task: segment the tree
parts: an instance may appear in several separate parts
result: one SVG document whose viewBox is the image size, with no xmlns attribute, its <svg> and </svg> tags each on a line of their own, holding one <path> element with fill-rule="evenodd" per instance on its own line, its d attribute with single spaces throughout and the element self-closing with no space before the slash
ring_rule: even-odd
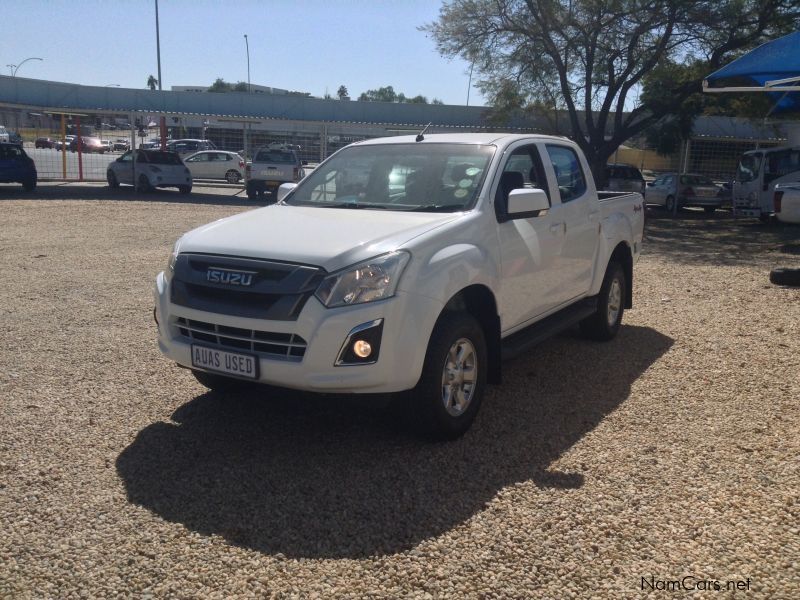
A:
<svg viewBox="0 0 800 600">
<path fill-rule="evenodd" d="M 148 76 L 147 82 L 147 86 L 151 91 L 156 90 L 156 89 L 158 85 L 158 79 L 156 79 L 152 74 Z"/>
<path fill-rule="evenodd" d="M 361 94 L 358 99 L 360 101 L 370 101 L 383 102 L 404 103 L 429 104 L 427 97 L 420 95 L 412 97 L 407 97 L 403 92 L 397 93 L 391 85 L 373 90 L 369 90 Z M 432 104 L 444 104 L 440 99 L 433 99 Z"/>
<path fill-rule="evenodd" d="M 232 85 L 221 78 L 217 78 L 212 85 L 208 88 L 207 92 L 219 93 L 223 93 L 232 91 Z"/>
<path fill-rule="evenodd" d="M 239 81 L 232 87 L 232 91 L 239 92 L 247 92 L 249 91 L 249 87 L 247 82 Z"/>
<path fill-rule="evenodd" d="M 450 0 L 441 7 L 438 20 L 420 27 L 432 35 L 442 56 L 459 56 L 473 63 L 479 74 L 478 88 L 493 101 L 507 93 L 509 84 L 519 92 L 522 109 L 545 108 L 551 117 L 562 111 L 568 119 L 572 136 L 588 157 L 594 176 L 603 184 L 605 164 L 620 144 L 675 114 L 683 103 L 701 90 L 702 78 L 742 53 L 793 28 L 800 16 L 800 3 L 794 0 L 513 0 Z M 640 93 L 647 77 L 659 77 L 659 85 L 646 88 L 659 93 Z M 676 64 L 692 66 L 679 77 L 669 66 Z"/>
<path fill-rule="evenodd" d="M 339 99 L 339 100 L 343 100 L 345 98 L 349 96 L 348 91 L 346 86 L 342 85 L 341 84 L 337 91 L 337 95 Z"/>
</svg>

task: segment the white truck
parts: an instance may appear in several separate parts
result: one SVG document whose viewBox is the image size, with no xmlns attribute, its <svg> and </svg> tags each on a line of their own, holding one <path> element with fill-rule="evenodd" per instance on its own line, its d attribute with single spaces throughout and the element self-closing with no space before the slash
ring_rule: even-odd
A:
<svg viewBox="0 0 800 600">
<path fill-rule="evenodd" d="M 775 213 L 774 200 L 775 185 L 800 182 L 800 145 L 791 147 L 778 147 L 749 151 L 743 154 L 738 166 L 732 190 L 732 205 L 735 215 L 757 217 L 765 221 Z"/>
<path fill-rule="evenodd" d="M 336 152 L 298 184 L 282 184 L 276 204 L 223 219 L 191 231 L 179 239 L 154 289 L 159 349 L 211 389 L 221 391 L 244 380 L 316 392 L 364 394 L 402 393 L 394 397 L 412 407 L 415 420 L 437 438 L 454 438 L 464 433 L 476 416 L 486 383 L 500 383 L 502 359 L 522 353 L 543 339 L 577 323 L 590 338 L 609 341 L 619 330 L 624 310 L 632 305 L 633 266 L 640 254 L 644 223 L 643 197 L 638 193 L 597 192 L 586 160 L 578 146 L 567 139 L 549 136 L 485 133 L 406 136 L 362 141 Z"/>
</svg>

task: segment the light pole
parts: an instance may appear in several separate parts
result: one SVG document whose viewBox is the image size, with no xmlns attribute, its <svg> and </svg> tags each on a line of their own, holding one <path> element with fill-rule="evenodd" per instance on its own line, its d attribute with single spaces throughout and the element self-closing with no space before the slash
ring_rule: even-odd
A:
<svg viewBox="0 0 800 600">
<path fill-rule="evenodd" d="M 471 64 L 471 68 L 470 69 L 468 86 L 466 102 L 466 106 L 469 106 L 469 99 L 471 87 L 471 81 L 473 72 L 474 64 L 474 59 Z"/>
<path fill-rule="evenodd" d="M 244 38 L 246 43 L 247 65 L 247 71 L 248 89 L 248 93 L 251 93 L 250 76 L 250 69 L 249 48 L 248 35 L 244 33 Z"/>
<path fill-rule="evenodd" d="M 36 60 L 41 61 L 45 60 L 43 58 L 35 57 L 30 57 L 25 59 L 16 65 L 12 64 L 7 64 L 11 71 L 11 77 L 15 77 L 17 72 L 22 65 L 31 60 Z"/>
<path fill-rule="evenodd" d="M 161 72 L 160 51 L 160 42 L 159 25 L 158 4 L 158 0 L 155 0 L 156 31 L 157 41 L 157 57 L 158 79 L 158 88 L 160 92 L 162 89 L 162 76 Z"/>
</svg>

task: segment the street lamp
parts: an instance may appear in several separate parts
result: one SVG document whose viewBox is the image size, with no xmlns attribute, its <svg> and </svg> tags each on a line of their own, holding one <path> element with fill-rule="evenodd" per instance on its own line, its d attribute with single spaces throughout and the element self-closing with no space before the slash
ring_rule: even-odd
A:
<svg viewBox="0 0 800 600">
<path fill-rule="evenodd" d="M 244 38 L 246 43 L 247 61 L 247 71 L 248 89 L 248 93 L 251 93 L 250 76 L 250 69 L 249 48 L 248 35 L 244 33 Z"/>
<path fill-rule="evenodd" d="M 25 59 L 18 64 L 7 64 L 11 71 L 11 77 L 15 77 L 17 72 L 22 65 L 27 62 L 31 60 L 36 60 L 41 61 L 45 60 L 43 58 L 35 57 L 30 57 Z"/>
</svg>

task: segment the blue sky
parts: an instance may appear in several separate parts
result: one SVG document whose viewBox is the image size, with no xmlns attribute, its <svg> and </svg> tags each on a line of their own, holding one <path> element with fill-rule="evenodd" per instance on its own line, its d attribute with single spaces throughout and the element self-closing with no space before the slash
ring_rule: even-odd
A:
<svg viewBox="0 0 800 600">
<path fill-rule="evenodd" d="M 249 34 L 251 83 L 324 95 L 326 91 L 335 96 L 338 87 L 344 83 L 353 99 L 366 90 L 389 85 L 410 97 L 419 94 L 451 104 L 466 104 L 470 65 L 460 59 L 448 60 L 439 56 L 431 39 L 416 27 L 436 19 L 441 3 L 435 0 L 261 0 L 159 0 L 162 82 L 165 90 L 174 85 L 209 85 L 218 77 L 234 82 L 248 78 L 244 34 Z M 24 0 L 13 3 L 14 9 L 4 11 L 0 49 L 2 74 L 11 74 L 7 64 L 19 64 L 27 57 L 42 57 L 44 61 L 29 61 L 20 67 L 17 76 L 94 85 L 118 84 L 122 87 L 144 88 L 148 75 L 157 73 L 154 0 Z M 470 91 L 470 105 L 485 104 L 478 90 Z"/>
</svg>

